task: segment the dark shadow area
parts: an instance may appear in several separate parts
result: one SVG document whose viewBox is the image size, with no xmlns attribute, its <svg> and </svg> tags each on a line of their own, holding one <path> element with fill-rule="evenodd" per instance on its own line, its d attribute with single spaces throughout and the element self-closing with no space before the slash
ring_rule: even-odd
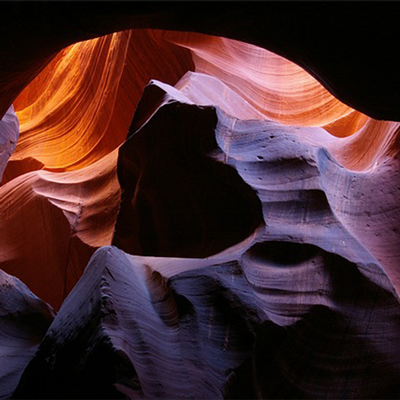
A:
<svg viewBox="0 0 400 400">
<path fill-rule="evenodd" d="M 259 393 L 259 398 L 270 399 L 399 399 L 400 387 L 398 380 L 398 370 L 390 363 L 385 363 L 384 350 L 374 348 L 360 326 L 349 323 L 348 317 L 323 306 L 314 306 L 304 318 L 292 326 L 281 327 L 266 321 L 257 334 L 254 350 L 254 373 Z"/>
<path fill-rule="evenodd" d="M 183 257 L 205 257 L 219 252 L 247 238 L 263 221 L 261 204 L 254 190 L 244 182 L 235 169 L 214 160 L 209 154 L 219 150 L 215 138 L 214 130 L 217 122 L 217 116 L 214 108 L 171 102 L 161 107 L 145 125 L 128 139 L 120 149 L 118 163 L 118 176 L 122 191 L 121 207 L 117 220 L 113 241 L 113 245 L 131 254 L 154 256 Z"/>
<path fill-rule="evenodd" d="M 115 349 L 108 338 L 100 333 L 98 309 L 92 317 L 76 335 L 64 341 L 60 346 L 52 336 L 47 336 L 41 344 L 38 352 L 25 370 L 16 389 L 13 394 L 12 399 L 123 399 L 127 397 L 117 390 L 114 385 L 118 382 L 134 391 L 141 393 L 140 385 L 134 368 L 128 357 L 122 352 Z"/>
<path fill-rule="evenodd" d="M 321 250 L 317 247 L 309 244 L 304 244 L 285 242 L 272 241 L 270 242 L 259 243 L 253 246 L 247 253 L 247 254 L 257 260 L 264 261 L 269 264 L 280 267 L 299 265 L 313 258 Z"/>
</svg>

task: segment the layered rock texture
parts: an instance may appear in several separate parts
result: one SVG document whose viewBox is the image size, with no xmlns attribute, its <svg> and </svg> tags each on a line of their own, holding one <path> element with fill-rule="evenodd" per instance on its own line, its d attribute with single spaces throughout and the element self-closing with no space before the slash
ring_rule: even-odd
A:
<svg viewBox="0 0 400 400">
<path fill-rule="evenodd" d="M 97 4 L 97 8 L 74 14 L 75 3 L 60 17 L 50 5 L 10 6 L 2 31 L 17 21 L 16 48 L 4 34 L 0 67 L 0 175 L 0 398 L 260 399 L 371 399 L 400 397 L 400 197 L 399 126 L 394 89 L 383 102 L 386 77 L 371 78 L 368 67 L 350 78 L 356 54 L 363 61 L 360 48 L 349 54 L 348 43 L 338 46 L 347 32 L 351 43 L 359 38 L 360 21 L 350 28 L 346 17 L 335 41 L 328 32 L 333 20 L 328 16 L 320 37 L 314 32 L 321 20 L 301 30 L 298 21 L 308 22 L 307 9 L 293 4 L 283 19 L 278 5 L 247 7 L 224 9 L 222 4 L 195 6 L 193 13 L 183 19 L 186 4 L 176 9 L 170 5 Z M 261 26 L 258 12 L 270 10 Z M 375 30 L 371 24 L 363 36 L 372 37 Z M 377 87 L 375 99 L 363 96 Z M 365 24 L 373 17 L 366 11 Z M 337 56 L 336 69 L 329 65 Z M 321 46 L 330 37 L 331 46 Z"/>
<path fill-rule="evenodd" d="M 27 364 L 33 356 L 51 323 L 55 315 L 53 309 L 32 293 L 20 280 L 0 270 L 0 319 L 1 323 L 0 336 L 0 399 L 9 398 L 16 386 Z"/>
</svg>

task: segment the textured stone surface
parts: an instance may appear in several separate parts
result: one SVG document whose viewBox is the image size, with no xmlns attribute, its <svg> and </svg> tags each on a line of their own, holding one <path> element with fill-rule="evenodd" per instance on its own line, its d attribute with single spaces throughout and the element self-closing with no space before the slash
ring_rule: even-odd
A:
<svg viewBox="0 0 400 400">
<path fill-rule="evenodd" d="M 111 243 L 112 236 L 120 199 L 120 190 L 116 175 L 116 150 L 99 161 L 81 170 L 59 173 L 44 171 L 35 171 L 24 174 L 0 187 L 0 267 L 9 273 L 17 276 L 22 280 L 38 295 L 57 309 L 79 278 L 90 257 L 97 248 Z"/>
<path fill-rule="evenodd" d="M 209 136 L 214 128 L 216 143 L 208 149 L 209 157 L 235 167 L 241 178 L 255 190 L 263 205 L 263 212 L 268 234 L 273 240 L 292 239 L 317 245 L 329 251 L 341 254 L 356 262 L 363 247 L 380 262 L 399 292 L 399 272 L 397 267 L 399 238 L 396 228 L 399 217 L 397 176 L 400 170 L 395 151 L 398 131 L 398 123 L 370 121 L 368 127 L 345 139 L 333 137 L 321 128 L 291 127 L 271 121 L 239 120 L 230 116 L 218 108 L 203 107 L 191 108 L 190 92 L 201 93 L 195 83 L 203 75 L 191 74 L 192 79 L 184 77 L 181 92 L 157 82 L 147 88 L 131 128 L 131 138 L 120 148 L 119 177 L 123 192 L 120 212 L 113 244 L 133 254 L 170 255 L 188 255 L 182 247 L 183 253 L 172 253 L 172 246 L 179 242 L 177 235 L 185 230 L 177 224 L 195 224 L 196 213 L 192 211 L 190 217 L 183 213 L 188 209 L 195 210 L 199 203 L 187 196 L 199 187 L 192 189 L 187 167 L 176 164 L 183 156 L 181 145 L 189 152 L 196 134 Z M 350 146 L 358 146 L 359 151 L 365 148 L 365 133 L 377 126 L 381 128 L 375 142 L 385 143 L 371 148 L 369 155 L 348 152 Z M 167 137 L 179 135 L 179 120 L 191 133 L 189 143 L 179 139 L 179 146 L 166 147 Z M 139 119 L 143 123 L 143 108 L 147 107 L 158 110 L 149 121 L 136 131 Z M 187 198 L 188 205 L 177 207 L 175 220 L 168 222 L 175 204 Z M 357 171 L 345 167 L 347 163 L 351 168 L 360 158 L 365 165 Z M 144 250 L 140 242 L 148 240 L 154 246 L 152 250 Z M 216 220 L 220 217 L 218 209 L 210 207 L 212 218 Z M 204 228 L 202 237 L 198 229 L 197 243 L 206 238 L 208 230 Z M 242 114 L 253 108 L 247 103 L 240 106 Z M 378 192 L 386 200 L 378 201 L 373 194 Z M 200 174 L 207 175 L 207 170 L 203 167 L 198 170 Z M 207 178 L 207 184 L 218 177 L 214 172 L 212 178 Z M 189 123 L 183 116 L 185 112 L 191 115 Z M 145 184 L 149 175 L 154 185 Z M 168 107 L 174 115 L 171 124 Z M 199 222 L 204 217 L 199 210 Z M 201 104 L 207 105 L 204 96 Z M 176 101 L 185 102 L 181 107 Z M 158 181 L 156 177 L 166 175 Z M 199 123 L 192 122 L 196 117 Z M 193 155 L 190 159 L 195 164 Z M 169 170 L 171 164 L 175 169 Z"/>
<path fill-rule="evenodd" d="M 53 319 L 55 314 L 51 307 L 36 296 L 18 279 L 0 270 L 0 399 L 9 398 L 16 387 L 25 367 L 32 358 Z"/>
<path fill-rule="evenodd" d="M 6 113 L 0 121 L 0 183 L 2 178 L 4 170 L 10 157 L 15 149 L 19 135 L 19 122 L 14 110 L 14 106 L 10 106 Z"/>
<path fill-rule="evenodd" d="M 313 75 L 333 94 L 354 108 L 376 119 L 400 120 L 398 109 L 400 81 L 396 68 L 397 54 L 393 49 L 397 49 L 397 5 L 389 2 L 383 5 L 369 3 L 362 7 L 357 3 L 345 4 L 295 4 L 272 2 L 249 4 L 238 2 L 227 7 L 226 3 L 182 4 L 178 8 L 174 2 L 143 3 L 121 2 L 117 6 L 112 2 L 98 2 L 95 7 L 89 4 L 71 3 L 59 4 L 45 3 L 5 4 L 2 8 L 3 21 L 0 32 L 1 71 L 0 82 L 2 104 L 0 108 L 0 116 L 4 113 L 22 90 L 62 48 L 76 42 L 123 30 L 145 28 L 195 32 L 239 40 L 265 48 L 283 56 L 296 63 Z"/>
<path fill-rule="evenodd" d="M 14 104 L 20 123 L 20 136 L 17 148 L 4 175 L 7 181 L 20 174 L 20 169 L 27 170 L 43 169 L 60 172 L 80 169 L 97 161 L 116 149 L 125 139 L 135 109 L 142 93 L 143 88 L 150 79 L 156 79 L 174 85 L 187 70 L 194 69 L 189 50 L 176 46 L 158 37 L 150 30 L 137 30 L 120 32 L 89 41 L 77 43 L 61 51 L 41 73 L 20 95 Z"/>
<path fill-rule="evenodd" d="M 204 259 L 183 259 L 130 256 L 114 247 L 105 247 L 96 252 L 79 282 L 67 298 L 41 344 L 38 352 L 27 368 L 13 398 L 205 398 L 396 398 L 400 393 L 397 377 L 399 372 L 400 343 L 398 337 L 400 318 L 399 302 L 386 276 L 377 264 L 356 264 L 312 245 L 283 242 L 264 242 L 256 244 L 252 242 L 232 253 Z"/>
<path fill-rule="evenodd" d="M 394 168 L 394 164 L 383 161 L 373 171 L 353 172 L 340 165 L 329 152 L 339 140 L 320 128 L 295 128 L 268 121 L 234 119 L 218 108 L 194 105 L 181 91 L 154 81 L 147 88 L 131 127 L 142 121 L 143 126 L 132 133 L 125 145 L 121 147 L 119 169 L 123 200 L 134 209 L 139 205 L 126 192 L 135 192 L 138 200 L 146 186 L 131 173 L 144 162 L 149 172 L 160 165 L 168 171 L 170 165 L 157 156 L 162 153 L 143 139 L 146 134 L 154 144 L 153 135 L 163 135 L 162 149 L 166 150 L 166 143 L 174 144 L 174 135 L 185 135 L 176 128 L 181 123 L 191 127 L 186 118 L 199 121 L 186 148 L 190 151 L 190 142 L 207 138 L 214 132 L 215 141 L 208 154 L 211 160 L 235 171 L 260 200 L 264 223 L 258 224 L 246 239 L 217 254 L 202 258 L 164 257 L 172 249 L 163 243 L 177 243 L 170 231 L 164 229 L 151 243 L 161 257 L 129 255 L 115 247 L 105 247 L 96 252 L 80 280 L 68 297 L 42 343 L 39 351 L 26 370 L 14 397 L 51 398 L 57 397 L 136 398 L 396 398 L 400 393 L 397 377 L 400 369 L 400 317 L 399 298 L 393 283 L 398 273 L 381 264 L 373 255 L 373 246 L 364 246 L 365 237 L 348 228 L 352 212 L 340 213 L 343 196 L 352 203 L 360 196 L 368 196 L 368 186 L 359 186 L 379 169 Z M 161 204 L 175 204 L 175 191 L 163 191 L 163 203 L 145 191 L 143 203 L 149 208 L 142 225 L 151 223 L 151 215 L 157 214 Z M 188 240 L 185 247 L 173 248 L 176 253 L 193 255 L 199 250 Z M 149 120 L 143 120 L 145 106 L 156 107 Z M 190 159 L 201 167 L 206 151 Z M 130 215 L 123 204 L 118 218 L 126 221 Z M 128 241 L 146 239 L 146 230 L 140 231 Z M 203 248 L 213 249 L 213 240 L 198 240 Z M 218 220 L 221 211 L 211 209 L 216 213 L 208 219 Z M 173 184 L 176 173 L 163 178 Z M 334 184 L 346 178 L 354 184 Z M 207 168 L 199 168 L 199 176 L 207 174 Z M 114 239 L 122 249 L 127 242 Z M 136 148 L 140 157 L 129 157 Z M 166 187 L 164 181 L 152 188 Z M 116 238 L 122 232 L 117 223 Z M 372 205 L 372 198 L 363 205 Z"/>
<path fill-rule="evenodd" d="M 16 100 L 0 123 L 0 172 L 11 155 L 20 117 L 21 137 L 6 169 L 0 190 L 0 268 L 20 278 L 32 291 L 60 311 L 41 342 L 55 313 L 16 279 L 2 272 L 0 281 L 0 397 L 9 397 L 17 384 L 16 398 L 333 398 L 399 398 L 399 371 L 400 216 L 398 91 L 399 81 L 392 55 L 396 14 L 387 7 L 374 13 L 368 4 L 357 15 L 334 4 L 282 6 L 271 2 L 249 7 L 219 3 L 188 5 L 129 3 L 86 5 L 62 5 L 61 15 L 50 3 L 2 5 L 3 23 L 0 27 L 0 115 Z M 383 20 L 383 29 L 376 29 L 376 20 Z M 332 93 L 353 107 L 341 103 Z"/>
<path fill-rule="evenodd" d="M 250 103 L 258 112 L 262 119 L 270 119 L 287 125 L 322 126 L 335 136 L 348 136 L 360 129 L 365 123 L 368 117 L 352 109 L 336 99 L 314 78 L 302 68 L 283 57 L 262 48 L 246 43 L 221 37 L 200 34 L 165 31 L 160 34 L 164 39 L 189 49 L 192 54 L 196 71 L 202 73 L 216 77 L 232 89 L 244 100 Z M 209 84 L 209 90 L 215 86 Z"/>
</svg>

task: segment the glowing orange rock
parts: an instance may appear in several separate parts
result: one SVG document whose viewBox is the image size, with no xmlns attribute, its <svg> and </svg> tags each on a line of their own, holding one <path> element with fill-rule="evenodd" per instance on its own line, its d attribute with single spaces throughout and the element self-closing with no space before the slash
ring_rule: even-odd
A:
<svg viewBox="0 0 400 400">
<path fill-rule="evenodd" d="M 274 120 L 286 125 L 321 126 L 331 133 L 313 137 L 314 141 L 326 147 L 342 166 L 365 173 L 365 180 L 374 175 L 373 169 L 398 153 L 398 123 L 373 120 L 341 103 L 330 94 L 313 78 L 299 67 L 283 58 L 256 46 L 228 39 L 190 33 L 137 30 L 117 33 L 74 45 L 60 52 L 39 76 L 24 91 L 16 101 L 17 114 L 21 122 L 21 137 L 6 170 L 4 182 L 33 170 L 44 169 L 51 171 L 24 175 L 0 189 L 3 242 L 1 265 L 7 272 L 17 275 L 46 300 L 57 307 L 78 278 L 88 258 L 96 248 L 110 243 L 119 201 L 119 188 L 116 178 L 116 149 L 125 139 L 132 115 L 139 101 L 144 86 L 150 78 L 157 78 L 173 84 L 187 71 L 194 68 L 188 51 L 173 44 L 165 44 L 169 41 L 190 49 L 196 68 L 201 74 L 189 72 L 176 84 L 176 89 L 196 104 L 216 105 L 230 115 L 240 119 Z M 397 272 L 391 266 L 397 261 L 393 251 L 400 243 L 394 232 L 389 238 L 381 225 L 373 225 L 381 232 L 377 237 L 374 227 L 366 231 L 352 216 L 358 206 L 352 201 L 335 203 L 338 194 L 328 188 L 327 194 L 337 209 L 337 217 L 373 255 L 379 258 L 396 283 Z M 27 265 L 43 265 L 40 269 L 53 279 L 53 285 L 43 285 Z M 73 250 L 54 250 L 56 242 L 71 244 Z M 393 232 L 399 217 L 392 212 L 392 218 L 387 232 Z M 55 232 L 53 244 L 46 243 L 46 236 L 37 232 Z M 32 219 L 32 229 L 25 229 L 23 221 Z M 390 244 L 390 251 L 381 251 L 383 243 Z M 33 249 L 41 247 L 46 250 L 45 256 Z M 306 135 L 305 130 L 293 130 L 293 134 Z M 371 203 L 365 202 L 361 208 L 367 210 Z M 350 200 L 357 194 L 347 193 Z M 392 192 L 394 203 L 397 195 Z"/>
<path fill-rule="evenodd" d="M 116 176 L 116 150 L 94 164 L 78 171 L 59 173 L 44 171 L 35 171 L 23 175 L 0 187 L 0 236 L 1 240 L 0 257 L 0 268 L 18 277 L 26 283 L 33 292 L 56 308 L 60 306 L 62 301 L 78 280 L 86 264 L 96 248 L 110 244 L 119 203 L 119 187 Z"/>
<path fill-rule="evenodd" d="M 152 77 L 174 85 L 188 69 L 194 69 L 188 50 L 173 45 L 154 35 L 151 30 L 136 30 L 122 32 L 75 44 L 60 52 L 57 56 L 20 95 L 14 103 L 20 123 L 20 138 L 16 150 L 11 159 L 10 169 L 6 174 L 10 179 L 18 174 L 18 169 L 27 170 L 17 164 L 31 158 L 32 169 L 41 168 L 54 171 L 63 171 L 79 169 L 101 159 L 125 140 L 131 119 L 144 87 Z"/>
<path fill-rule="evenodd" d="M 302 68 L 281 56 L 259 47 L 246 43 L 226 38 L 193 33 L 185 33 L 166 31 L 159 34 L 168 40 L 191 50 L 197 73 L 201 72 L 216 77 L 225 83 L 260 112 L 263 117 L 289 125 L 312 126 L 323 126 L 331 133 L 338 137 L 351 135 L 364 125 L 368 117 L 356 111 L 339 101 L 331 94 L 315 79 Z"/>
</svg>

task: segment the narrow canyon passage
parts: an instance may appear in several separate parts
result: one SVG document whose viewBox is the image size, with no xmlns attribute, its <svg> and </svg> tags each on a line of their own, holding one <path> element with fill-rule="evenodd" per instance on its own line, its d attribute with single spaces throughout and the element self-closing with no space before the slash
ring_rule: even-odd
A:
<svg viewBox="0 0 400 400">
<path fill-rule="evenodd" d="M 400 371 L 400 200 L 399 125 L 390 96 L 377 108 L 371 99 L 363 101 L 357 79 L 349 89 L 339 67 L 336 78 L 325 68 L 323 52 L 320 60 L 304 57 L 296 64 L 290 60 L 313 50 L 317 43 L 308 42 L 313 28 L 297 37 L 298 53 L 280 38 L 274 42 L 268 35 L 269 29 L 235 33 L 218 12 L 219 29 L 200 11 L 204 25 L 190 18 L 184 24 L 177 13 L 163 6 L 128 12 L 117 11 L 101 18 L 107 3 L 78 22 L 47 23 L 52 36 L 24 54 L 9 49 L 7 35 L 0 44 L 19 67 L 13 72 L 4 59 L 0 73 L 0 97 L 4 111 L 0 131 L 0 398 L 263 399 L 354 399 L 400 397 L 398 378 Z M 24 22 L 25 12 L 14 8 L 10 16 Z M 352 33 L 345 18 L 343 32 Z M 52 6 L 43 9 L 52 16 Z M 238 12 L 234 5 L 227 14 Z"/>
</svg>

